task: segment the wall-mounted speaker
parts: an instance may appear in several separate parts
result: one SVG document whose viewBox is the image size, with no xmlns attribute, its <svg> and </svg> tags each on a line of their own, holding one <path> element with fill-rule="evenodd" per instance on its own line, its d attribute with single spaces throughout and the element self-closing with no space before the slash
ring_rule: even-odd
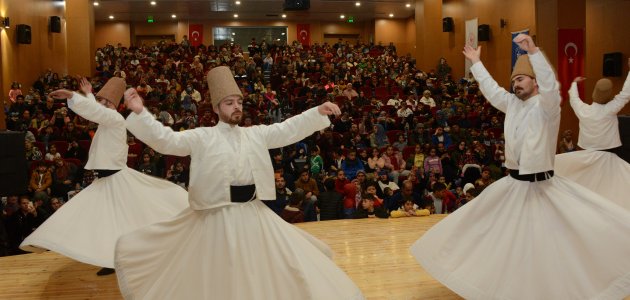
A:
<svg viewBox="0 0 630 300">
<path fill-rule="evenodd" d="M 303 10 L 308 10 L 310 7 L 310 0 L 285 0 L 283 8 L 284 8 L 284 10 L 294 11 Z"/>
<path fill-rule="evenodd" d="M 51 15 L 49 24 L 50 32 L 55 33 L 60 33 L 61 31 L 61 18 L 58 16 L 52 16 Z"/>
<path fill-rule="evenodd" d="M 23 24 L 19 24 L 16 26 L 17 32 L 16 31 L 17 39 L 18 44 L 31 44 L 31 28 L 29 25 Z"/>
<path fill-rule="evenodd" d="M 453 30 L 454 25 L 453 18 L 451 17 L 444 17 L 442 21 L 443 28 L 443 32 L 452 32 Z"/>
<path fill-rule="evenodd" d="M 489 41 L 490 39 L 490 26 L 487 24 L 482 24 L 478 26 L 478 41 Z"/>
<path fill-rule="evenodd" d="M 622 52 L 615 52 L 613 53 L 605 53 L 603 61 L 603 77 L 615 77 L 622 76 L 623 63 L 622 62 Z"/>
</svg>

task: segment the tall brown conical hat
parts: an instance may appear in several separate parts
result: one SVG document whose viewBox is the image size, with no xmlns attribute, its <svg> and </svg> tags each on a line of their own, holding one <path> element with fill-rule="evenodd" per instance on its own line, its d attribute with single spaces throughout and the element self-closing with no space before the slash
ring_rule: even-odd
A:
<svg viewBox="0 0 630 300">
<path fill-rule="evenodd" d="M 514 68 L 511 75 L 511 80 L 513 80 L 515 76 L 522 75 L 526 75 L 533 78 L 537 78 L 536 77 L 531 64 L 529 60 L 529 56 L 527 55 L 520 55 L 517 60 L 514 66 Z"/>
<path fill-rule="evenodd" d="M 111 77 L 107 82 L 96 95 L 98 97 L 104 98 L 108 100 L 114 104 L 117 108 L 124 94 L 126 88 L 126 84 L 124 79 L 117 77 Z"/>
<path fill-rule="evenodd" d="M 224 66 L 220 66 L 214 68 L 209 71 L 207 76 L 208 86 L 210 93 L 212 106 L 215 107 L 227 96 L 237 95 L 243 98 L 241 91 L 239 88 L 229 67 Z"/>
<path fill-rule="evenodd" d="M 612 88 L 613 86 L 612 81 L 606 78 L 601 78 L 603 79 L 598 80 L 594 88 L 592 96 L 594 102 L 602 104 L 608 103 L 612 98 Z"/>
</svg>

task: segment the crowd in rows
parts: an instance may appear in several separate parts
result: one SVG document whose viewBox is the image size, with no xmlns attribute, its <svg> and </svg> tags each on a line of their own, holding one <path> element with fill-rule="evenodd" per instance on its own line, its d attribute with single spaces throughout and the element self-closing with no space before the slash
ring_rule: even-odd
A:
<svg viewBox="0 0 630 300">
<path fill-rule="evenodd" d="M 343 41 L 305 46 L 297 42 L 287 44 L 252 41 L 245 54 L 241 45 L 229 44 L 192 47 L 186 38 L 182 43 L 161 42 L 152 46 L 130 47 L 108 45 L 96 51 L 97 68 L 90 81 L 97 91 L 111 76 L 121 77 L 145 99 L 145 105 L 159 121 L 177 131 L 215 125 L 218 119 L 211 106 L 205 75 L 209 69 L 221 65 L 230 66 L 244 96 L 244 117 L 241 127 L 280 122 L 325 101 L 336 102 L 344 113 L 332 120 L 332 126 L 290 147 L 271 150 L 276 179 L 277 199 L 267 204 L 288 222 L 312 221 L 345 218 L 419 216 L 431 213 L 450 213 L 470 200 L 493 181 L 505 175 L 502 114 L 488 104 L 471 75 L 455 80 L 445 59 L 441 59 L 434 70 L 419 70 L 410 54 L 399 56 L 393 43 L 387 46 Z M 94 180 L 92 172 L 84 169 L 91 138 L 97 126 L 68 110 L 63 99 L 53 99 L 47 95 L 58 88 L 78 90 L 77 79 L 48 70 L 26 90 L 17 82 L 11 86 L 8 105 L 5 109 L 8 129 L 25 132 L 25 147 L 29 173 L 28 194 L 3 198 L 2 216 L 14 254 L 18 243 L 66 201 Z M 165 178 L 184 187 L 188 184 L 189 159 L 162 155 L 129 135 L 128 166 L 147 174 Z M 572 136 L 570 132 L 562 135 L 563 152 L 573 150 Z M 118 111 L 124 115 L 128 113 L 122 103 Z"/>
</svg>

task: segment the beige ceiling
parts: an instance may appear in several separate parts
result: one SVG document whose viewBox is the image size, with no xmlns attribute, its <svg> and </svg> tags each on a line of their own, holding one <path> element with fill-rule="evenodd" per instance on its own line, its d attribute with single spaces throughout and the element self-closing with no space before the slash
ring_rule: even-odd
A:
<svg viewBox="0 0 630 300">
<path fill-rule="evenodd" d="M 358 1 L 336 0 L 310 0 L 310 9 L 303 11 L 283 11 L 284 0 L 240 0 L 241 4 L 236 5 L 234 0 L 187 1 L 183 0 L 155 0 L 156 5 L 152 6 L 149 0 L 99 0 L 99 5 L 94 7 L 96 21 L 108 21 L 110 15 L 114 15 L 116 21 L 146 21 L 148 16 L 153 16 L 156 22 L 172 20 L 171 14 L 175 14 L 178 20 L 193 20 L 216 19 L 225 20 L 234 19 L 234 14 L 238 14 L 238 20 L 281 20 L 281 14 L 287 14 L 286 21 L 342 21 L 339 14 L 344 14 L 346 18 L 352 16 L 356 22 L 371 20 L 378 18 L 389 18 L 389 14 L 393 13 L 395 18 L 407 18 L 413 16 L 414 12 L 413 5 L 414 0 L 370 0 Z M 355 2 L 360 2 L 361 6 L 356 6 Z M 407 3 L 412 4 L 411 7 L 405 7 Z"/>
</svg>

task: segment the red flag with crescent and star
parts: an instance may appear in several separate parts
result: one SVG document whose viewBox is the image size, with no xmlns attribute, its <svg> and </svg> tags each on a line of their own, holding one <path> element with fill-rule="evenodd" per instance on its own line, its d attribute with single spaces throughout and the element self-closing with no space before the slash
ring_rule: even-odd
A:
<svg viewBox="0 0 630 300">
<path fill-rule="evenodd" d="M 188 34 L 191 45 L 192 46 L 196 46 L 194 47 L 201 45 L 203 42 L 203 24 L 189 24 L 189 34 Z"/>
<path fill-rule="evenodd" d="M 297 24 L 297 29 L 296 29 L 298 41 L 304 46 L 310 46 L 311 37 L 310 36 L 310 24 Z"/>
<path fill-rule="evenodd" d="M 568 91 L 574 78 L 578 76 L 584 76 L 584 59 L 585 55 L 584 38 L 584 29 L 558 29 L 558 80 L 561 85 L 561 89 L 562 103 L 564 104 L 568 98 Z M 583 85 L 578 85 L 579 89 L 580 95 L 584 96 Z"/>
</svg>

